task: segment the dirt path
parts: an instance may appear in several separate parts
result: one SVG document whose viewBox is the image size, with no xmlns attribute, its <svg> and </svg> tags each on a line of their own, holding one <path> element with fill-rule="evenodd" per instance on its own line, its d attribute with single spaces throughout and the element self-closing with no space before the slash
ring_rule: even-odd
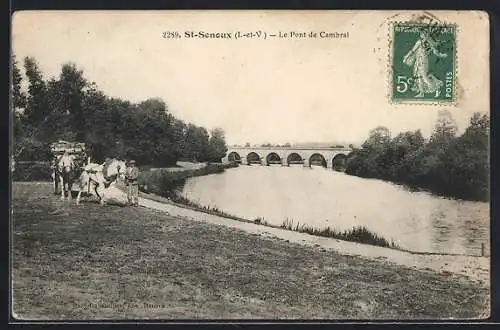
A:
<svg viewBox="0 0 500 330">
<path fill-rule="evenodd" d="M 417 270 L 395 264 L 341 254 L 327 248 L 315 247 L 313 241 L 305 243 L 304 234 L 290 233 L 290 241 L 268 237 L 274 230 L 257 225 L 238 227 L 245 224 L 205 215 L 194 221 L 171 215 L 187 211 L 141 199 L 145 207 L 133 208 L 109 205 L 104 207 L 88 200 L 79 205 L 61 201 L 51 193 L 51 184 L 14 183 L 13 188 L 12 253 L 13 308 L 16 316 L 25 319 L 139 319 L 143 318 L 166 319 L 387 319 L 438 319 L 487 317 L 489 309 L 489 288 L 457 274 Z"/>
</svg>

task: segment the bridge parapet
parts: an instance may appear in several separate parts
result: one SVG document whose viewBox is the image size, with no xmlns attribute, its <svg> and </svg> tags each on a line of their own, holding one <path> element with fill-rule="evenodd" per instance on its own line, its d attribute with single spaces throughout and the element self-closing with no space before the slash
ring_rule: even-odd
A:
<svg viewBox="0 0 500 330">
<path fill-rule="evenodd" d="M 286 166 L 293 164 L 301 163 L 305 166 L 317 165 L 321 165 L 328 168 L 345 167 L 345 162 L 348 156 L 354 150 L 351 148 L 335 148 L 319 147 L 315 148 L 293 147 L 229 147 L 225 157 L 221 161 L 228 162 L 234 161 L 242 164 L 259 163 L 262 165 L 279 164 Z"/>
</svg>

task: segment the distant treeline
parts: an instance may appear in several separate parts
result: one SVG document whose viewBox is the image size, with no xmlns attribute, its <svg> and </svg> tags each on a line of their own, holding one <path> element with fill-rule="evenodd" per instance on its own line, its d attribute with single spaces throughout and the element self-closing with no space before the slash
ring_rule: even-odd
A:
<svg viewBox="0 0 500 330">
<path fill-rule="evenodd" d="M 367 178 L 377 178 L 403 184 L 415 188 L 427 190 L 442 195 L 469 200 L 489 201 L 489 134 L 490 122 L 488 114 L 474 113 L 470 120 L 470 124 L 462 135 L 457 136 L 457 128 L 450 111 L 441 111 L 433 132 L 429 140 L 425 140 L 420 131 L 408 132 L 403 132 L 392 138 L 388 129 L 384 127 L 375 128 L 360 149 L 355 150 L 348 159 L 346 173 Z"/>
<path fill-rule="evenodd" d="M 166 104 L 162 100 L 154 98 L 136 104 L 116 98 L 107 97 L 95 84 L 88 81 L 81 70 L 71 63 L 62 65 L 59 77 L 45 80 L 35 59 L 30 57 L 24 59 L 24 67 L 27 79 L 26 84 L 28 88 L 26 93 L 21 87 L 23 79 L 14 56 L 13 59 L 13 82 L 11 86 L 14 114 L 13 122 L 14 136 L 14 156 L 16 160 L 50 160 L 49 143 L 60 139 L 87 143 L 91 155 L 95 161 L 101 161 L 106 157 L 134 158 L 140 165 L 151 165 L 159 167 L 174 165 L 177 160 L 219 162 L 227 150 L 223 131 L 217 127 L 208 133 L 207 129 L 177 119 L 169 112 Z"/>
</svg>

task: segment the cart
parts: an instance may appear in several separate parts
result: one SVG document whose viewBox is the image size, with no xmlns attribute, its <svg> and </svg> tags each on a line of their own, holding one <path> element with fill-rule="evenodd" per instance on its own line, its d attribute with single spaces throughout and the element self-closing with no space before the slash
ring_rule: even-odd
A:
<svg viewBox="0 0 500 330">
<path fill-rule="evenodd" d="M 52 159 L 51 165 L 52 171 L 52 176 L 54 183 L 54 193 L 59 194 L 61 193 L 59 185 L 59 178 L 56 171 L 57 162 L 62 155 L 67 152 L 71 155 L 76 155 L 75 160 L 75 164 L 77 168 L 83 168 L 85 165 L 90 163 L 90 157 L 87 152 L 87 149 L 85 143 L 75 142 L 70 142 L 62 140 L 54 142 L 49 146 L 51 147 Z"/>
</svg>

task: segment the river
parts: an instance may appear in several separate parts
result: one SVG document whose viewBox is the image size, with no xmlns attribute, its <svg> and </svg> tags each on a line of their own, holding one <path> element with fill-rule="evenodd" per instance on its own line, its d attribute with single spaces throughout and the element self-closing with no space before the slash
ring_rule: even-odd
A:
<svg viewBox="0 0 500 330">
<path fill-rule="evenodd" d="M 228 169 L 224 173 L 192 178 L 188 179 L 183 189 L 183 196 L 202 205 L 215 207 L 227 213 L 252 220 L 259 217 L 272 224 L 281 225 L 285 219 L 319 228 L 330 227 L 340 230 L 350 229 L 354 226 L 363 226 L 383 237 L 389 241 L 393 240 L 401 248 L 413 251 L 452 254 L 481 255 L 481 245 L 485 243 L 485 254 L 489 256 L 489 203 L 462 201 L 441 197 L 425 192 L 412 192 L 401 186 L 375 179 L 363 179 L 321 167 L 306 168 L 300 165 L 284 167 L 278 165 L 266 166 L 254 165 Z"/>
</svg>

